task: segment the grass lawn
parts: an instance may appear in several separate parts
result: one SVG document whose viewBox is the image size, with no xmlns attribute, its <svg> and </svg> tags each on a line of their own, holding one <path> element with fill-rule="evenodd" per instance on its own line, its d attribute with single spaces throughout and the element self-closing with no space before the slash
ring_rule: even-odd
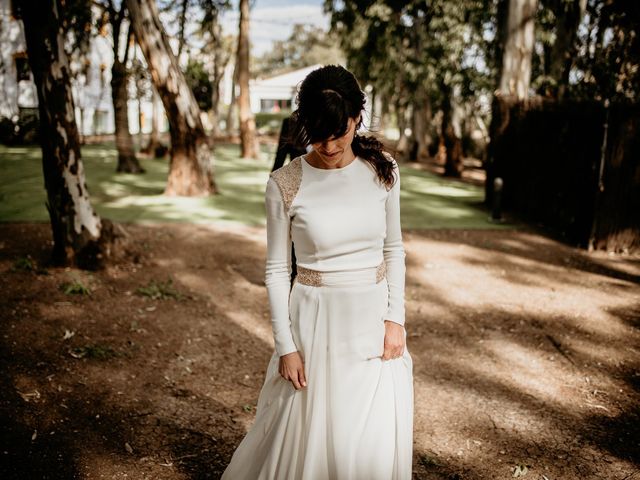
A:
<svg viewBox="0 0 640 480">
<path fill-rule="evenodd" d="M 208 222 L 256 225 L 264 225 L 264 189 L 273 160 L 274 146 L 263 147 L 260 161 L 239 159 L 239 146 L 227 144 L 218 146 L 215 151 L 215 176 L 222 194 L 206 198 L 175 198 L 162 195 L 168 171 L 168 159 L 141 159 L 142 164 L 148 173 L 141 175 L 115 173 L 117 159 L 114 144 L 84 145 L 82 152 L 88 185 L 93 205 L 101 216 L 120 222 L 147 223 L 172 221 L 198 223 Z M 415 229 L 456 228 L 476 229 L 481 228 L 508 228 L 514 225 L 496 225 L 487 221 L 488 213 L 481 205 L 483 194 L 482 188 L 439 177 L 430 173 L 402 166 L 402 183 L 401 204 L 403 227 Z M 0 222 L 45 222 L 49 220 L 45 205 L 46 197 L 41 166 L 41 152 L 39 147 L 0 147 Z"/>
</svg>

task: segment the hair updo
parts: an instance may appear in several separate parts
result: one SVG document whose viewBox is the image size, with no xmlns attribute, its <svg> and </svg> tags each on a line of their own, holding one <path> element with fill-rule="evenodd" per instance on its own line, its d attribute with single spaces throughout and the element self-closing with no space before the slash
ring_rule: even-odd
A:
<svg viewBox="0 0 640 480">
<path fill-rule="evenodd" d="M 296 99 L 298 108 L 292 115 L 293 124 L 292 135 L 293 143 L 304 148 L 308 144 L 320 142 L 333 136 L 340 137 L 347 133 L 349 117 L 355 119 L 363 112 L 366 97 L 353 74 L 343 67 L 335 65 L 328 65 L 315 70 L 308 74 L 301 84 Z M 378 179 L 388 190 L 394 185 L 393 162 L 383 152 L 383 144 L 372 136 L 364 136 L 356 134 L 351 145 L 354 154 L 369 162 L 376 171 Z M 362 125 L 362 116 L 355 129 Z"/>
</svg>

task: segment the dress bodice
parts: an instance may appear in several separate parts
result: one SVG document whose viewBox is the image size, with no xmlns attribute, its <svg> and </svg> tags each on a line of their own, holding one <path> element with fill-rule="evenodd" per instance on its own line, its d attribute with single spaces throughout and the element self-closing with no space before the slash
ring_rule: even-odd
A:
<svg viewBox="0 0 640 480">
<path fill-rule="evenodd" d="M 297 264 L 305 268 L 326 272 L 374 267 L 385 261 L 389 288 L 389 308 L 385 318 L 404 325 L 405 254 L 401 236 L 399 199 L 400 177 L 395 159 L 389 158 L 394 164 L 395 182 L 391 189 L 379 182 L 373 165 L 358 156 L 345 167 L 333 169 L 316 168 L 306 161 L 305 156 L 300 156 L 271 174 L 267 183 L 265 202 L 267 217 L 267 259 L 265 273 L 265 283 L 268 290 L 276 348 L 281 355 L 297 350 L 289 331 L 288 305 L 291 265 L 291 243 L 295 249 Z"/>
</svg>

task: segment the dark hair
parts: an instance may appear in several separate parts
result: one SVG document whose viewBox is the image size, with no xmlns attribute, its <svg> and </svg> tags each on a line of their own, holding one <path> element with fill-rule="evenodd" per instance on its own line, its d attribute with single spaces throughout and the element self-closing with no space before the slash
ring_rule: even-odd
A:
<svg viewBox="0 0 640 480">
<path fill-rule="evenodd" d="M 292 115 L 292 141 L 301 147 L 333 137 L 342 137 L 347 131 L 349 118 L 357 118 L 363 111 L 366 97 L 353 74 L 341 66 L 329 65 L 315 70 L 308 74 L 301 84 L 296 99 L 298 108 Z M 376 171 L 378 179 L 389 190 L 394 185 L 393 163 L 390 158 L 383 153 L 383 144 L 373 136 L 364 136 L 356 134 L 351 145 L 354 154 L 369 162 Z M 362 125 L 362 116 L 356 128 L 356 130 Z"/>
</svg>

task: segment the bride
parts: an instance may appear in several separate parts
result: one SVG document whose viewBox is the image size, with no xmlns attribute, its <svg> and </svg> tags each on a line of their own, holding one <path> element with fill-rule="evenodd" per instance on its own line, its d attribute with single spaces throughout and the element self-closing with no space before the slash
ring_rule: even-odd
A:
<svg viewBox="0 0 640 480">
<path fill-rule="evenodd" d="M 330 65 L 312 71 L 301 84 L 298 94 L 293 136 L 300 145 L 311 144 L 313 150 L 270 174 L 265 195 L 267 222 L 267 254 L 265 280 L 269 300 L 275 346 L 259 396 L 254 423 L 234 453 L 222 478 L 231 480 L 282 479 L 409 480 L 412 474 L 413 392 L 412 359 L 406 347 L 404 292 L 405 284 L 405 256 L 400 223 L 400 179 L 398 165 L 376 139 L 355 134 L 362 123 L 365 96 L 352 73 L 342 67 Z M 292 243 L 297 257 L 297 276 L 290 282 Z"/>
</svg>

